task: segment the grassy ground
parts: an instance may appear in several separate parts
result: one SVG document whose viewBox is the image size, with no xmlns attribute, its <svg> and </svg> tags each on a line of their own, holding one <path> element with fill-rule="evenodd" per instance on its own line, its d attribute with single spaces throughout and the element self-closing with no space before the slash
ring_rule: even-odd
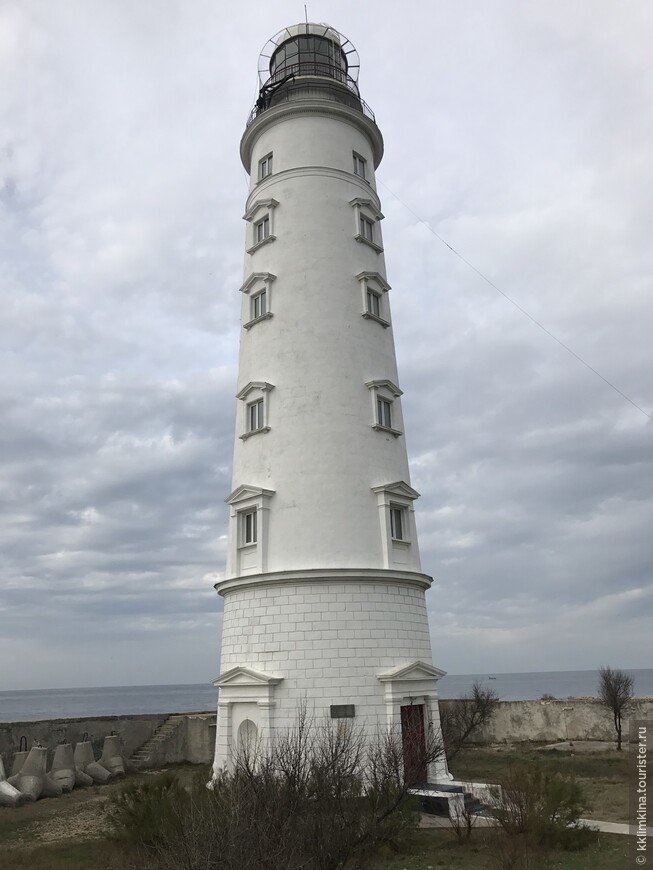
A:
<svg viewBox="0 0 653 870">
<path fill-rule="evenodd" d="M 408 847 L 399 855 L 379 854 L 367 866 L 366 870 L 437 870 L 490 870 L 501 865 L 493 864 L 489 832 L 475 829 L 469 842 L 460 846 L 449 831 L 423 829 L 415 832 Z M 628 848 L 628 837 L 600 834 L 594 846 L 580 852 L 554 852 L 550 854 L 547 863 L 545 859 L 534 865 L 537 869 L 566 870 L 614 870 L 627 866 Z"/>
<path fill-rule="evenodd" d="M 494 867 L 487 831 L 474 830 L 471 841 L 461 847 L 448 831 L 427 829 L 414 832 L 399 854 L 386 849 L 369 860 L 365 870 L 444 870 L 490 870 Z M 79 843 L 63 842 L 37 846 L 29 849 L 12 849 L 3 853 L 3 870 L 104 870 L 130 870 L 136 867 L 118 844 L 105 840 L 94 840 Z M 628 854 L 628 837 L 600 834 L 594 846 L 577 853 L 563 852 L 550 853 L 549 862 L 536 865 L 539 870 L 613 870 L 626 866 Z"/>
<path fill-rule="evenodd" d="M 120 845 L 108 839 L 104 804 L 108 798 L 123 782 L 77 790 L 56 799 L 47 799 L 15 809 L 0 808 L 0 867 L 4 870 L 97 870 L 131 870 L 132 864 Z M 627 819 L 628 798 L 625 755 L 611 751 L 594 755 L 578 755 L 553 751 L 548 752 L 528 746 L 508 749 L 479 748 L 463 751 L 450 766 L 458 778 L 489 782 L 498 782 L 508 766 L 536 760 L 547 763 L 560 772 L 575 774 L 585 787 L 594 808 L 586 816 L 607 820 L 622 821 Z M 492 870 L 489 839 L 492 833 L 482 829 L 475 830 L 468 844 L 460 847 L 449 830 L 421 829 L 413 833 L 399 854 L 388 850 L 377 856 L 368 864 L 367 870 L 444 870 Z M 540 867 L 570 870 L 614 870 L 627 864 L 628 837 L 600 834 L 595 845 L 579 853 L 564 852 L 552 854 L 550 862 Z M 185 765 L 172 768 L 184 782 L 196 773 L 197 766 Z M 152 775 L 142 772 L 128 778 L 131 783 Z"/>
<path fill-rule="evenodd" d="M 122 849 L 119 845 L 107 840 L 94 840 L 76 843 L 68 842 L 51 843 L 30 848 L 12 848 L 3 853 L 3 870 L 57 870 L 131 870 L 131 866 Z"/>
<path fill-rule="evenodd" d="M 529 744 L 508 748 L 487 747 L 463 750 L 451 763 L 451 770 L 457 778 L 485 782 L 499 782 L 506 768 L 536 761 L 564 774 L 573 774 L 583 787 L 591 806 L 583 816 L 606 821 L 627 822 L 629 813 L 628 804 L 628 752 L 614 750 L 593 754 L 574 753 L 573 749 L 563 751 L 538 748 Z"/>
</svg>

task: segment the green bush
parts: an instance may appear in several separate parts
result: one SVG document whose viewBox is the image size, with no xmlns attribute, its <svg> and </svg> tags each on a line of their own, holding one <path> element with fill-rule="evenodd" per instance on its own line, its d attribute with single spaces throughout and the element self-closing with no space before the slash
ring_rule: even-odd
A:
<svg viewBox="0 0 653 870">
<path fill-rule="evenodd" d="M 556 844 L 559 849 L 569 852 L 581 851 L 594 845 L 598 842 L 599 832 L 590 828 L 585 825 L 576 825 L 557 832 Z"/>
<path fill-rule="evenodd" d="M 573 776 L 567 776 L 544 769 L 540 765 L 512 767 L 498 789 L 494 790 L 491 811 L 507 835 L 526 834 L 535 845 L 547 848 L 563 847 L 571 850 L 585 847 L 572 844 L 590 844 L 577 822 L 587 805 L 582 788 Z"/>
<path fill-rule="evenodd" d="M 131 845 L 149 847 L 163 840 L 178 821 L 180 805 L 187 801 L 186 793 L 173 774 L 164 773 L 147 781 L 125 786 L 108 801 L 107 814 L 114 837 Z"/>
</svg>

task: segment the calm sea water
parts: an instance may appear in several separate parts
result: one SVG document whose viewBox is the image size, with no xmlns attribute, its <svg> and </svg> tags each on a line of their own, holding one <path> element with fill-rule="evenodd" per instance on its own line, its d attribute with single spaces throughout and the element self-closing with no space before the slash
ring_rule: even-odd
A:
<svg viewBox="0 0 653 870">
<path fill-rule="evenodd" d="M 185 685 L 166 685 L 10 691 L 0 692 L 0 721 L 26 721 L 42 719 L 157 713 L 195 712 L 213 710 L 217 700 L 217 690 L 210 684 Z M 448 675 L 439 682 L 439 689 L 441 698 L 456 698 L 467 692 L 475 680 L 488 687 L 494 689 L 502 700 L 536 699 L 547 693 L 559 698 L 591 696 L 596 694 L 597 671 L 548 672 L 497 674 Z M 627 671 L 635 678 L 635 691 L 638 696 L 653 696 L 653 668 Z"/>
</svg>

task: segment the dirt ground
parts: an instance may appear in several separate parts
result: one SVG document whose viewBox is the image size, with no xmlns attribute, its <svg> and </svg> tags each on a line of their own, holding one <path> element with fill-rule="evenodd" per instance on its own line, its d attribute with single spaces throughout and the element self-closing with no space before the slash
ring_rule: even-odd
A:
<svg viewBox="0 0 653 870">
<path fill-rule="evenodd" d="M 496 782 L 508 763 L 525 761 L 545 752 L 551 762 L 558 758 L 561 771 L 576 774 L 592 796 L 593 810 L 588 811 L 587 816 L 610 821 L 624 821 L 627 817 L 627 784 L 625 774 L 626 753 L 614 753 L 611 744 L 588 743 L 571 745 L 565 743 L 544 746 L 488 747 L 467 750 L 459 755 L 454 772 L 463 778 L 489 782 Z M 73 791 L 58 798 L 44 799 L 14 809 L 0 807 L 0 845 L 22 847 L 41 844 L 106 838 L 108 831 L 105 808 L 108 798 L 126 783 L 142 781 L 161 772 L 153 770 L 132 774 L 107 785 L 97 785 Z M 203 766 L 184 764 L 165 768 L 175 772 L 183 783 L 188 782 Z"/>
<path fill-rule="evenodd" d="M 108 834 L 105 805 L 110 796 L 127 783 L 140 781 L 164 771 L 145 771 L 128 775 L 106 785 L 98 785 L 74 790 L 57 798 L 47 798 L 15 808 L 0 807 L 0 844 L 7 847 L 14 846 L 20 847 L 71 840 L 104 839 Z M 166 769 L 175 771 L 183 783 L 197 772 L 199 766 L 187 765 L 176 765 Z"/>
</svg>

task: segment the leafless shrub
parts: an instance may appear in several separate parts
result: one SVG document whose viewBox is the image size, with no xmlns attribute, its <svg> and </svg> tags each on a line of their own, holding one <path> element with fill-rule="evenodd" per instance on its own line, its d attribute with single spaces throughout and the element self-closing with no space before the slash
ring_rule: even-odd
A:
<svg viewBox="0 0 653 870">
<path fill-rule="evenodd" d="M 430 734 L 422 735 L 421 747 L 411 747 L 399 731 L 377 731 L 372 737 L 346 721 L 315 723 L 301 707 L 294 727 L 276 737 L 265 750 L 259 741 L 238 747 L 232 772 L 221 772 L 209 791 L 199 778 L 186 796 L 175 804 L 173 821 L 143 846 L 143 866 L 163 870 L 237 870 L 247 867 L 270 870 L 337 870 L 375 850 L 380 843 L 395 840 L 415 825 L 417 820 L 404 763 L 406 747 L 423 766 L 439 758 L 443 746 Z"/>
<path fill-rule="evenodd" d="M 489 829 L 486 841 L 487 853 L 493 866 L 498 870 L 544 870 L 551 866 L 549 856 L 533 845 L 532 841 L 524 834 L 516 836 L 509 836 L 500 828 Z"/>
<path fill-rule="evenodd" d="M 450 806 L 449 821 L 451 829 L 460 846 L 469 841 L 471 837 L 472 831 L 477 823 L 478 817 L 476 813 L 469 804 L 462 799 Z"/>
<path fill-rule="evenodd" d="M 482 686 L 477 680 L 473 685 L 471 691 L 458 700 L 440 704 L 440 713 L 441 725 L 447 757 L 450 762 L 467 743 L 472 735 L 489 722 L 496 711 L 499 701 L 497 693 L 493 690 Z"/>
</svg>

